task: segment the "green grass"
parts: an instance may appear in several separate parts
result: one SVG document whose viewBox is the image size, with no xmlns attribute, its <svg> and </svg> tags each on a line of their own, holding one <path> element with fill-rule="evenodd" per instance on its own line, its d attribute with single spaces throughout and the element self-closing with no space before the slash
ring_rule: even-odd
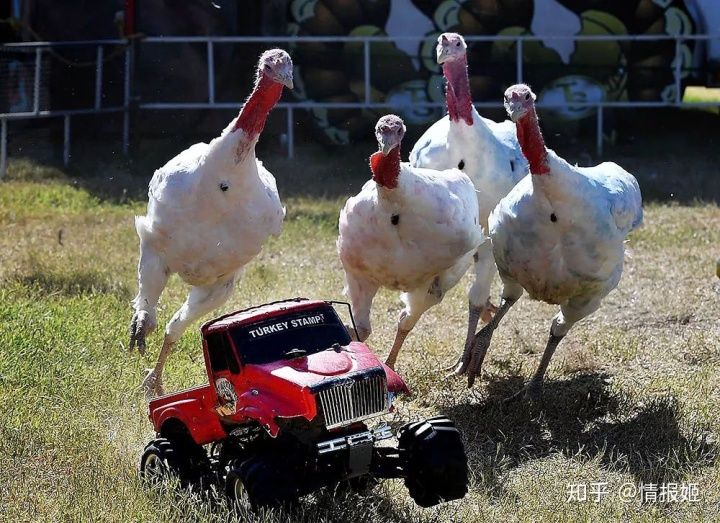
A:
<svg viewBox="0 0 720 523">
<path fill-rule="evenodd" d="M 720 519 L 720 467 L 718 457 L 720 382 L 720 281 L 714 275 L 720 240 L 720 209 L 711 203 L 688 206 L 651 204 L 646 211 L 646 226 L 631 237 L 632 258 L 628 259 L 622 282 L 594 316 L 577 326 L 562 343 L 549 370 L 543 409 L 520 406 L 502 409 L 502 399 L 519 388 L 537 365 L 554 307 L 524 299 L 508 314 L 495 337 L 482 378 L 471 391 L 459 380 L 445 381 L 443 367 L 458 354 L 465 327 L 465 280 L 421 320 L 402 351 L 398 367 L 414 394 L 399 401 L 393 424 L 438 413 L 449 414 L 463 431 L 472 472 L 471 490 L 466 499 L 423 510 L 413 504 L 400 480 L 386 481 L 368 496 L 317 494 L 304 499 L 292 512 L 267 511 L 254 517 L 263 521 L 657 521 L 708 521 Z M 31 163 L 12 162 L 10 180 L 0 186 L 0 521 L 227 521 L 229 517 L 248 518 L 248 514 L 230 514 L 222 498 L 168 488 L 151 492 L 137 480 L 136 465 L 145 443 L 153 436 L 144 400 L 137 388 L 161 343 L 160 333 L 152 336 L 146 358 L 126 351 L 131 299 L 136 289 L 137 242 L 131 218 L 144 208 L 140 200 L 106 199 L 73 184 L 63 171 L 40 169 Z M 341 299 L 342 273 L 335 251 L 336 221 L 341 199 L 333 195 L 326 198 L 285 197 L 289 215 L 281 238 L 272 239 L 246 272 L 230 302 L 221 311 L 296 295 Z M 621 484 L 628 483 L 691 482 L 699 485 L 699 503 L 621 503 L 617 496 Z M 170 390 L 202 382 L 204 377 L 197 325 L 187 332 L 169 362 L 165 382 Z M 392 342 L 400 301 L 395 293 L 380 292 L 374 306 L 372 346 L 383 356 Z M 609 495 L 600 502 L 567 503 L 568 483 L 608 482 Z M 175 278 L 162 296 L 159 321 L 166 322 L 185 297 L 185 286 Z"/>
</svg>

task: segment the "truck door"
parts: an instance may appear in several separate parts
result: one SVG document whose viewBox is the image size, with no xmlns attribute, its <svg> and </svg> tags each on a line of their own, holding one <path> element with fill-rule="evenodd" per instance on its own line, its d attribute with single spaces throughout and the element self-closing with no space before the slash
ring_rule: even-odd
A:
<svg viewBox="0 0 720 523">
<path fill-rule="evenodd" d="M 214 386 L 217 396 L 218 404 L 215 409 L 222 416 L 233 416 L 236 412 L 237 394 L 234 383 L 241 370 L 235 354 L 225 332 L 217 332 L 206 335 L 205 340 L 208 352 L 208 371 L 210 383 Z"/>
</svg>

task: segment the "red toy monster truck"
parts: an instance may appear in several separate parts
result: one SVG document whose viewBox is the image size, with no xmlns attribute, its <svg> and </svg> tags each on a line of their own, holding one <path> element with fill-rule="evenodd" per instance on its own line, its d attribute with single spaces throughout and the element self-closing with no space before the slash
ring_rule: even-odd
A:
<svg viewBox="0 0 720 523">
<path fill-rule="evenodd" d="M 209 384 L 153 399 L 149 405 L 149 415 L 158 436 L 147 445 L 140 461 L 140 475 L 154 481 L 172 472 L 184 484 L 217 482 L 231 499 L 257 506 L 282 504 L 323 487 L 345 484 L 353 488 L 371 485 L 375 478 L 403 477 L 412 498 L 423 508 L 466 495 L 468 476 L 467 460 L 459 432 L 448 418 L 438 417 L 405 425 L 398 430 L 398 448 L 375 444 L 394 435 L 386 424 L 370 430 L 366 420 L 390 412 L 395 394 L 408 391 L 400 376 L 380 362 L 365 343 L 353 342 L 332 304 L 342 303 L 297 298 L 237 311 L 202 325 L 203 349 Z"/>
</svg>

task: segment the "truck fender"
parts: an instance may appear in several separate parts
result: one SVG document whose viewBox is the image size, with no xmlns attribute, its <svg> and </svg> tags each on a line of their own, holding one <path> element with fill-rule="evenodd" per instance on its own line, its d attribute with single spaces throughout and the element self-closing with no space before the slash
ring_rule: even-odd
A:
<svg viewBox="0 0 720 523">
<path fill-rule="evenodd" d="M 387 381 L 388 392 L 399 394 L 399 393 L 410 394 L 410 390 L 409 389 L 402 378 L 392 369 L 383 363 L 382 365 L 386 375 Z"/>
<path fill-rule="evenodd" d="M 189 424 L 179 409 L 173 408 L 167 408 L 162 411 L 160 415 L 156 418 L 155 422 L 156 430 L 159 434 L 164 424 L 174 420 L 183 424 L 187 429 L 190 434 Z"/>
<path fill-rule="evenodd" d="M 303 417 L 309 421 L 313 419 L 316 414 L 315 409 L 307 405 L 306 401 L 299 403 L 291 402 L 280 396 L 271 394 L 267 391 L 259 391 L 255 389 L 240 394 L 236 404 L 238 414 L 256 421 L 262 425 L 272 437 L 278 436 L 279 428 L 275 418 L 286 417 Z"/>
<path fill-rule="evenodd" d="M 176 419 L 186 427 L 190 435 L 195 442 L 202 445 L 219 438 L 224 437 L 225 433 L 219 422 L 217 417 L 214 413 L 206 411 L 198 400 L 193 399 L 178 402 L 174 406 L 162 409 L 153 419 L 153 423 L 158 433 L 163 425 L 171 419 Z"/>
</svg>

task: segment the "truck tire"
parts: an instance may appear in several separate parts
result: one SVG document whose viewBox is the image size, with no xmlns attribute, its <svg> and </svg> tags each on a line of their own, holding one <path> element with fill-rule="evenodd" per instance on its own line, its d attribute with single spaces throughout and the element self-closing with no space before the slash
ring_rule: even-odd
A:
<svg viewBox="0 0 720 523">
<path fill-rule="evenodd" d="M 401 457 L 406 486 L 412 499 L 421 507 L 430 507 L 445 501 L 463 498 L 467 492 L 468 484 L 468 474 L 467 459 L 459 432 L 452 421 L 442 415 L 423 421 L 411 423 L 401 427 L 398 433 L 398 448 Z"/>
<path fill-rule="evenodd" d="M 296 488 L 290 476 L 283 472 L 281 463 L 263 456 L 254 456 L 243 461 L 235 460 L 231 465 L 225 480 L 225 491 L 231 503 L 254 508 L 261 507 L 276 507 L 294 501 L 298 497 Z"/>
<path fill-rule="evenodd" d="M 164 438 L 156 438 L 147 445 L 140 460 L 139 471 L 141 478 L 153 484 L 157 483 L 173 475 L 177 476 L 182 486 L 186 486 L 199 479 L 203 468 L 198 466 L 201 458 L 197 449 L 188 449 L 171 440 Z M 203 448 L 198 449 L 204 453 Z"/>
</svg>

